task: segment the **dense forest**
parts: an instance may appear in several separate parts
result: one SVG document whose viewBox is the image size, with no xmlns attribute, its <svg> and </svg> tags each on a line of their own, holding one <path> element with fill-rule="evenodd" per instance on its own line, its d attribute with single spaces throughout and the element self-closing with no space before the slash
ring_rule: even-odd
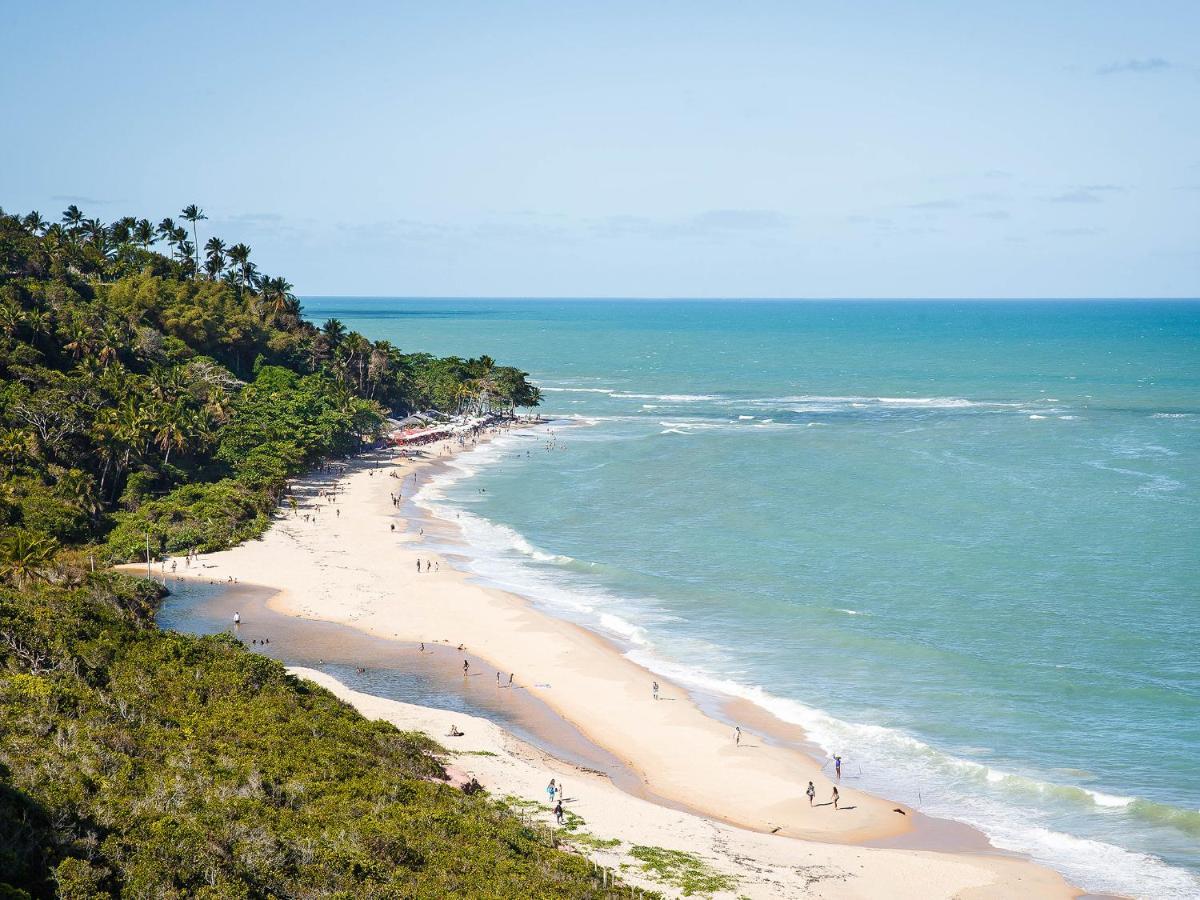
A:
<svg viewBox="0 0 1200 900">
<path fill-rule="evenodd" d="M 245 244 L 198 243 L 203 211 L 189 205 L 180 224 L 128 218 L 106 225 L 70 207 L 58 223 L 0 212 L 0 824 L 0 898 L 195 897 L 566 897 L 602 895 L 585 859 L 552 848 L 491 800 L 446 786 L 439 748 L 424 737 L 365 720 L 324 690 L 297 681 L 276 662 L 248 653 L 231 637 L 200 638 L 161 632 L 153 625 L 160 589 L 155 583 L 114 573 L 107 566 L 142 554 L 148 539 L 155 553 L 224 547 L 264 531 L 293 477 L 324 456 L 351 452 L 380 432 L 387 415 L 422 408 L 456 409 L 468 398 L 507 408 L 537 404 L 539 394 L 520 371 L 480 359 L 435 358 L 371 341 L 332 320 L 319 329 L 306 321 L 286 279 L 260 275 Z"/>
<path fill-rule="evenodd" d="M 380 431 L 387 414 L 430 408 L 453 410 L 468 402 L 503 407 L 537 405 L 540 395 L 521 370 L 497 365 L 487 356 L 466 360 L 403 352 L 385 341 L 371 341 L 333 319 L 318 328 L 305 320 L 287 279 L 260 274 L 247 245 L 209 238 L 203 253 L 184 225 L 126 217 L 106 226 L 72 206 L 52 225 L 37 214 L 0 216 L 0 467 L 5 477 L 0 509 L 5 564 L 21 567 L 63 545 L 97 544 L 90 552 L 100 562 L 128 560 L 143 548 L 148 533 L 153 551 L 211 550 L 261 532 L 289 477 L 329 454 L 345 454 Z M 182 211 L 194 239 L 204 212 L 193 205 Z"/>
</svg>

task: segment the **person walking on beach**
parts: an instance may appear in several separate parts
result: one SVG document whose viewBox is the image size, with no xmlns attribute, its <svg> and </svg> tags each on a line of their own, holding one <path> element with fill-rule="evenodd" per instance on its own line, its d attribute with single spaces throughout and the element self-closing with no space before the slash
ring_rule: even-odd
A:
<svg viewBox="0 0 1200 900">
<path fill-rule="evenodd" d="M 421 563 L 419 557 L 416 562 L 417 573 L 421 573 Z"/>
<path fill-rule="evenodd" d="M 840 782 L 841 776 L 842 760 L 840 756 L 836 755 L 834 757 L 834 764 L 836 777 Z"/>
<path fill-rule="evenodd" d="M 835 809 L 838 809 L 839 797 L 839 793 L 838 789 L 835 785 L 832 789 L 832 804 Z"/>
<path fill-rule="evenodd" d="M 508 685 L 511 687 L 513 684 L 514 675 L 515 673 L 510 672 L 510 674 L 508 680 Z"/>
<path fill-rule="evenodd" d="M 465 677 L 469 675 L 469 661 L 464 660 L 463 665 L 463 673 Z"/>
<path fill-rule="evenodd" d="M 552 777 L 546 789 L 549 799 L 549 801 L 552 805 L 555 801 L 556 787 L 556 781 Z"/>
<path fill-rule="evenodd" d="M 657 701 L 659 698 L 659 684 L 655 680 L 652 684 L 652 693 L 653 699 Z"/>
<path fill-rule="evenodd" d="M 740 746 L 741 731 L 740 726 L 735 726 L 735 746 Z"/>
<path fill-rule="evenodd" d="M 810 807 L 813 807 L 816 792 L 815 787 L 812 781 L 809 781 L 808 786 L 805 792 L 810 802 Z"/>
<path fill-rule="evenodd" d="M 564 813 L 561 800 L 554 806 L 554 814 L 558 825 L 563 825 L 564 819 Z"/>
</svg>

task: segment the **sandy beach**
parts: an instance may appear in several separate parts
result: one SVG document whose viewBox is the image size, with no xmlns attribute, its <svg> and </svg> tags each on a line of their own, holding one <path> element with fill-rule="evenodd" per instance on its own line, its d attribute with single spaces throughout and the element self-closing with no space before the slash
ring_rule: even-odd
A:
<svg viewBox="0 0 1200 900">
<path fill-rule="evenodd" d="M 464 676 L 473 691 L 526 691 L 634 773 L 643 786 L 641 797 L 535 749 L 487 720 L 455 716 L 466 734 L 454 742 L 455 765 L 478 778 L 492 794 L 544 801 L 548 777 L 567 777 L 569 805 L 596 838 L 621 841 L 617 848 L 580 847 L 609 866 L 629 862 L 628 850 L 639 844 L 694 852 L 739 881 L 734 896 L 1077 897 L 1058 874 L 1031 862 L 972 846 L 957 826 L 931 827 L 913 810 L 830 779 L 832 769 L 801 749 L 802 733 L 786 743 L 774 738 L 788 726 L 759 711 L 728 707 L 742 728 L 739 742 L 730 726 L 705 714 L 687 692 L 631 661 L 612 643 L 569 622 L 546 615 L 518 596 L 481 585 L 429 550 L 421 537 L 425 523 L 453 531 L 454 523 L 428 523 L 407 517 L 392 495 L 412 496 L 424 475 L 455 447 L 428 445 L 412 460 L 382 450 L 295 483 L 296 510 L 285 508 L 264 538 L 194 561 L 174 560 L 176 576 L 257 584 L 277 590 L 268 603 L 279 614 L 343 624 L 400 646 L 418 643 L 464 649 L 475 662 Z M 301 671 L 368 714 L 446 741 L 447 712 L 354 692 L 325 674 Z M 817 791 L 813 806 L 803 791 L 810 780 Z M 841 793 L 837 809 L 830 802 L 835 785 Z"/>
</svg>

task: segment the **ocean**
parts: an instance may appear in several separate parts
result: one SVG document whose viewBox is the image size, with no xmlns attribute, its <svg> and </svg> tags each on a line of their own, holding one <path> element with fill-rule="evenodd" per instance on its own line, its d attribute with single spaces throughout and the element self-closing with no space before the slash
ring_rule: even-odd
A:
<svg viewBox="0 0 1200 900">
<path fill-rule="evenodd" d="M 666 301 L 307 298 L 306 315 L 318 323 L 330 318 L 408 351 L 491 357 L 527 369 L 545 393 L 541 412 L 555 421 L 536 433 L 515 433 L 458 458 L 416 500 L 430 509 L 460 517 L 470 571 L 613 638 L 637 661 L 699 692 L 743 697 L 804 728 L 826 753 L 841 753 L 853 784 L 982 829 L 994 843 L 1052 865 L 1087 890 L 1159 898 L 1200 894 L 1200 302 Z"/>
</svg>

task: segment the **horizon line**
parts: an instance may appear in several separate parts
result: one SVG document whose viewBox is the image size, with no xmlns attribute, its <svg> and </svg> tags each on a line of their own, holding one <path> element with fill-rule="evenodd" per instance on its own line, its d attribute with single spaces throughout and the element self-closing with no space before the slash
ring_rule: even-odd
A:
<svg viewBox="0 0 1200 900">
<path fill-rule="evenodd" d="M 968 296 L 960 297 L 772 297 L 734 296 L 723 297 L 655 296 L 553 295 L 477 295 L 357 294 L 298 294 L 299 299 L 392 300 L 417 300 L 450 301 L 471 300 L 552 301 L 556 300 L 641 302 L 648 301 L 727 302 L 1148 302 L 1199 302 L 1200 296 L 1121 296 L 1001 297 Z"/>
</svg>

